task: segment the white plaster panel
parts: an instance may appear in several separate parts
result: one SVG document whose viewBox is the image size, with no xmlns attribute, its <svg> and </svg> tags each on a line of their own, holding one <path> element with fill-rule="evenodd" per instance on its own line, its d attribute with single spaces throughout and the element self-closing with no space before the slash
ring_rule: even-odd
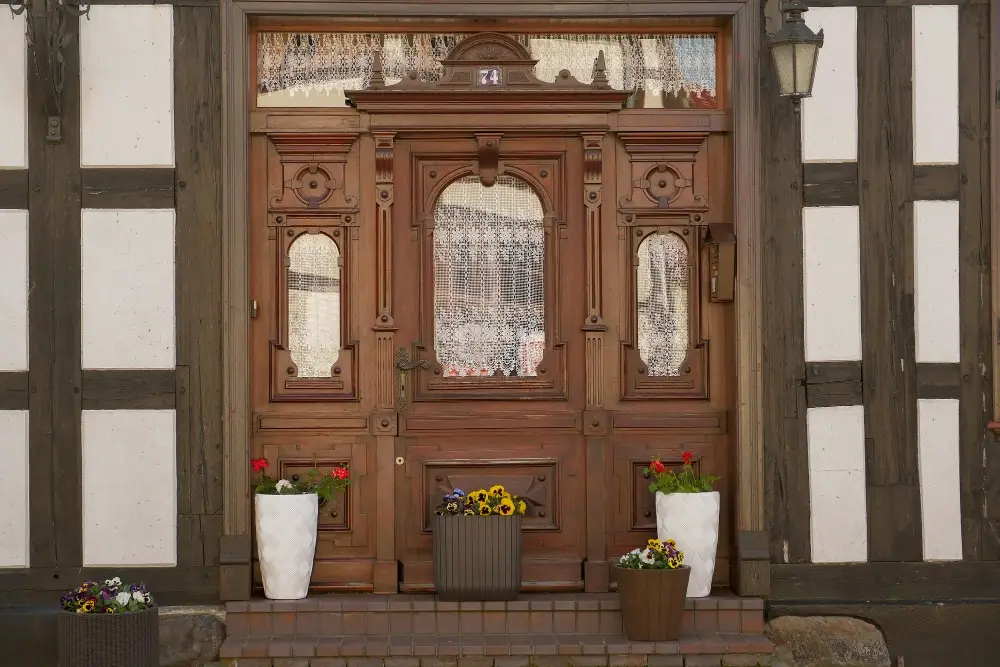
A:
<svg viewBox="0 0 1000 667">
<path fill-rule="evenodd" d="M 3 126 L 0 132 L 0 168 L 27 168 L 27 54 L 25 34 L 25 13 L 11 18 L 9 11 L 5 9 L 6 16 L 0 17 L 0 62 L 0 116 L 3 120 Z"/>
<path fill-rule="evenodd" d="M 93 7 L 87 20 L 80 22 L 81 96 L 81 162 L 83 166 L 104 167 L 127 166 L 169 167 L 174 165 L 173 108 L 173 14 L 171 5 L 98 5 Z"/>
<path fill-rule="evenodd" d="M 913 157 L 916 164 L 930 164 L 957 163 L 959 155 L 958 141 L 959 133 L 958 104 L 958 5 L 921 5 L 913 7 Z"/>
<path fill-rule="evenodd" d="M 963 559 L 961 524 L 959 453 L 959 401 L 954 399 L 918 399 L 918 454 L 924 560 L 959 560 Z"/>
<path fill-rule="evenodd" d="M 176 490 L 176 415 L 174 410 L 84 410 L 82 416 L 83 566 L 175 566 L 177 561 L 176 546 L 177 517 Z"/>
<path fill-rule="evenodd" d="M 915 349 L 917 362 L 958 363 L 960 359 L 959 288 L 959 201 L 914 201 L 914 253 Z"/>
<path fill-rule="evenodd" d="M 81 254 L 82 363 L 84 368 L 155 369 L 175 368 L 175 212 L 171 210 L 87 210 L 82 211 Z"/>
<path fill-rule="evenodd" d="M 860 260 L 859 217 L 858 206 L 843 207 L 805 207 L 803 213 L 804 339 L 806 361 L 852 361 L 861 359 Z"/>
<path fill-rule="evenodd" d="M 853 161 L 857 159 L 858 130 L 857 126 L 858 104 L 857 60 L 857 13 L 854 7 L 812 8 L 805 16 L 807 24 L 815 31 L 824 30 L 824 44 L 819 53 L 812 97 L 803 99 L 801 109 L 802 155 L 805 162 L 825 162 Z"/>
<path fill-rule="evenodd" d="M 0 210 L 0 371 L 28 371 L 28 213 L 23 210 Z"/>
<path fill-rule="evenodd" d="M 27 410 L 0 411 L 0 460 L 3 464 L 0 468 L 0 550 L 0 568 L 25 568 L 29 566 L 30 545 L 29 522 L 29 494 L 28 416 Z"/>
<path fill-rule="evenodd" d="M 867 507 L 864 442 L 864 406 L 808 408 L 806 417 L 808 442 L 811 542 L 811 557 L 813 563 L 862 562 L 867 561 Z"/>
</svg>

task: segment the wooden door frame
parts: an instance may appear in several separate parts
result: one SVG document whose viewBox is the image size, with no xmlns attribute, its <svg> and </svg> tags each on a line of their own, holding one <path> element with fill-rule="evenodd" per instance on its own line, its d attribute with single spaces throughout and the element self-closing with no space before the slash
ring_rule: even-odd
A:
<svg viewBox="0 0 1000 667">
<path fill-rule="evenodd" d="M 731 23 L 732 41 L 728 51 L 734 140 L 734 224 L 737 240 L 736 333 L 737 384 L 736 525 L 737 560 L 734 588 L 739 595 L 764 596 L 769 592 L 769 553 L 764 511 L 763 444 L 761 388 L 761 237 L 762 202 L 759 69 L 762 49 L 761 0 L 651 0 L 623 3 L 613 0 L 564 0 L 556 5 L 544 0 L 510 0 L 491 3 L 487 12 L 463 0 L 370 0 L 364 3 L 314 0 L 220 0 L 223 102 L 223 272 L 225 303 L 223 316 L 224 428 L 224 529 L 220 547 L 220 593 L 223 600 L 249 600 L 252 576 L 251 513 L 249 462 L 251 435 L 249 349 L 250 298 L 249 289 L 249 236 L 246 226 L 249 210 L 248 154 L 250 97 L 248 36 L 251 18 L 342 18 L 351 17 L 408 18 L 505 16 L 544 19 L 621 19 L 714 16 Z M 391 474 L 392 457 L 378 456 L 378 471 Z M 379 550 L 389 550 L 395 545 L 379 545 Z"/>
</svg>

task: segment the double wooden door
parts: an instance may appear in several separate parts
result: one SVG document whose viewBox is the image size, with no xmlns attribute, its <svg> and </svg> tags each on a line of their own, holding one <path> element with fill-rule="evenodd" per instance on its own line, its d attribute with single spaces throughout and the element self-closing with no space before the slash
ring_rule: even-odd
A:
<svg viewBox="0 0 1000 667">
<path fill-rule="evenodd" d="M 321 507 L 314 587 L 325 590 L 432 591 L 431 515 L 442 494 L 458 488 L 468 491 L 498 483 L 526 499 L 524 588 L 539 590 L 608 590 L 611 562 L 655 533 L 654 507 L 642 471 L 652 455 L 678 464 L 684 451 L 693 451 L 697 466 L 724 477 L 722 529 L 717 584 L 728 581 L 728 411 L 731 350 L 723 241 L 729 209 L 724 126 L 709 116 L 705 130 L 690 131 L 691 115 L 674 130 L 661 128 L 669 119 L 621 110 L 626 94 L 568 81 L 545 85 L 530 76 L 531 61 L 517 43 L 495 34 L 466 39 L 446 61 L 442 82 L 363 91 L 352 96 L 357 110 L 313 116 L 302 113 L 272 114 L 251 138 L 251 266 L 255 317 L 250 326 L 254 455 L 268 458 L 273 473 L 289 478 L 345 464 L 354 483 L 346 493 Z M 475 83 L 489 84 L 492 73 L 503 84 L 485 96 Z"/>
</svg>

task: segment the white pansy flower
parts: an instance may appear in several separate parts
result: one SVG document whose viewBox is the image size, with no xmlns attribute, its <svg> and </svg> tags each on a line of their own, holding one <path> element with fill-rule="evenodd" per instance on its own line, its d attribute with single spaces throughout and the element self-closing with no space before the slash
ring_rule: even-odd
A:
<svg viewBox="0 0 1000 667">
<path fill-rule="evenodd" d="M 118 576 L 113 578 L 105 581 L 105 587 L 112 587 L 116 588 L 121 586 L 122 582 Z"/>
<path fill-rule="evenodd" d="M 131 598 L 131 594 L 127 592 L 121 592 L 115 597 L 118 603 L 123 606 L 127 606 Z"/>
<path fill-rule="evenodd" d="M 290 489 L 293 487 L 292 483 L 287 480 L 283 479 L 276 482 L 276 490 L 280 493 L 284 489 Z"/>
<path fill-rule="evenodd" d="M 642 563 L 647 565 L 651 565 L 655 564 L 655 559 L 652 555 L 652 553 L 650 550 L 646 550 L 641 553 L 639 557 Z"/>
<path fill-rule="evenodd" d="M 143 593 L 139 591 L 136 591 L 132 593 L 132 598 L 136 601 L 141 603 L 146 601 L 145 600 Z"/>
</svg>

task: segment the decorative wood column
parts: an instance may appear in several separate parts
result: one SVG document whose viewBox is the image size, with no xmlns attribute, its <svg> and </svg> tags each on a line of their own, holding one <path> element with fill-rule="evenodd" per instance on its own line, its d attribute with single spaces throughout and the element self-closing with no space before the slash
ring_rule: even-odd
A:
<svg viewBox="0 0 1000 667">
<path fill-rule="evenodd" d="M 606 329 L 602 309 L 602 266 L 601 223 L 603 153 L 605 133 L 582 133 L 584 156 L 584 196 L 586 227 L 586 285 L 587 315 L 582 327 L 585 334 L 585 385 L 586 407 L 584 414 L 584 432 L 586 436 L 587 495 L 587 514 L 586 562 L 584 576 L 585 592 L 603 592 L 609 589 L 609 568 L 606 550 L 606 516 L 605 441 L 608 431 L 608 421 L 604 406 L 604 338 Z"/>
<path fill-rule="evenodd" d="M 376 237 L 376 319 L 372 326 L 376 336 L 376 371 L 375 390 L 376 406 L 371 422 L 375 442 L 377 467 L 376 500 L 377 530 L 374 587 L 376 593 L 398 592 L 398 571 L 395 552 L 395 438 L 397 427 L 395 400 L 397 383 L 395 361 L 396 357 L 394 335 L 397 329 L 393 317 L 392 270 L 392 210 L 394 199 L 394 132 L 373 132 L 375 157 Z"/>
</svg>

